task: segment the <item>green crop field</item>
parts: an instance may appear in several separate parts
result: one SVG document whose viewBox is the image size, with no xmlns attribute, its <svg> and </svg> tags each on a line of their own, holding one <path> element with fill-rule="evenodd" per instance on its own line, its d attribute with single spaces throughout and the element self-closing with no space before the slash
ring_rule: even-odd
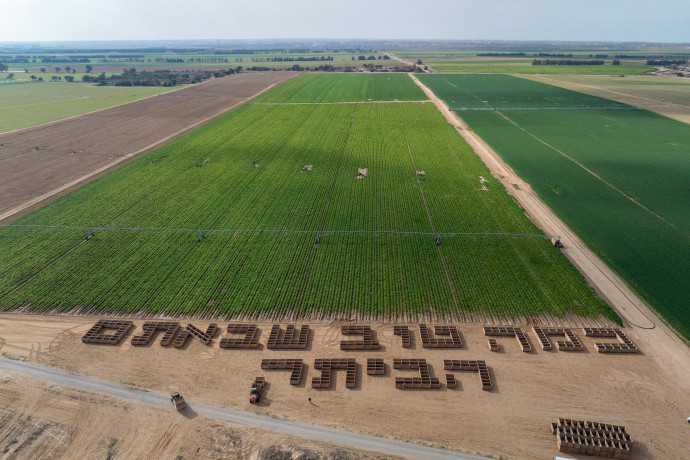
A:
<svg viewBox="0 0 690 460">
<path fill-rule="evenodd" d="M 372 101 L 403 101 L 424 100 L 428 99 L 422 90 L 416 85 L 410 85 L 410 78 L 405 74 L 395 73 L 367 74 L 345 74 L 319 74 L 305 75 L 299 78 L 287 81 L 274 90 L 257 99 L 257 102 L 276 103 L 337 102 Z"/>
<path fill-rule="evenodd" d="M 73 116 L 117 105 L 170 91 L 176 88 L 152 87 L 98 87 L 90 84 L 76 83 L 45 82 L 7 85 L 0 85 L 0 133 Z"/>
<path fill-rule="evenodd" d="M 601 256 L 630 282 L 681 333 L 690 338 L 690 317 L 687 313 L 690 302 L 690 211 L 690 126 L 650 112 L 605 99 L 519 78 L 502 75 L 422 75 L 421 80 L 443 99 L 532 186 L 547 204 Z"/>
<path fill-rule="evenodd" d="M 621 65 L 613 66 L 608 59 L 604 65 L 545 65 L 535 66 L 531 65 L 532 59 L 514 59 L 510 60 L 444 61 L 424 61 L 425 64 L 440 72 L 476 73 L 543 74 L 565 74 L 588 75 L 643 75 L 653 70 L 652 66 L 646 66 L 644 62 L 626 61 L 621 61 Z"/>
<path fill-rule="evenodd" d="M 0 227 L 0 307 L 7 309 L 27 307 L 37 310 L 147 312 L 211 315 L 259 314 L 328 317 L 356 312 L 371 317 L 392 318 L 419 313 L 461 318 L 475 318 L 574 313 L 620 321 L 569 262 L 532 223 L 431 103 L 365 103 L 361 104 L 254 104 L 238 109 L 14 222 L 18 225 L 64 226 L 60 228 Z M 333 84 L 349 88 L 362 83 L 360 75 L 327 75 Z M 414 94 L 412 80 L 408 81 L 401 94 Z"/>
</svg>

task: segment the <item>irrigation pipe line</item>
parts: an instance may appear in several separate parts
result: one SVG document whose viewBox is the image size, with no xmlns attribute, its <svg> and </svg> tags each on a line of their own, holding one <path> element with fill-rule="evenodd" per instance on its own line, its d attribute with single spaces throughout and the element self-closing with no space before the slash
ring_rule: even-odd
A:
<svg viewBox="0 0 690 460">
<path fill-rule="evenodd" d="M 91 237 L 97 232 L 109 230 L 118 231 L 140 231 L 179 232 L 198 233 L 202 236 L 213 233 L 281 233 L 314 234 L 318 236 L 325 234 L 378 234 L 401 235 L 416 235 L 437 237 L 470 236 L 522 237 L 529 238 L 542 238 L 546 239 L 561 238 L 557 235 L 508 233 L 496 232 L 425 232 L 382 230 L 300 230 L 278 229 L 198 229 L 149 227 L 144 228 L 130 227 L 94 227 L 72 226 L 25 224 L 4 224 L 0 228 L 38 228 L 68 230 L 77 230 L 88 231 Z"/>
</svg>

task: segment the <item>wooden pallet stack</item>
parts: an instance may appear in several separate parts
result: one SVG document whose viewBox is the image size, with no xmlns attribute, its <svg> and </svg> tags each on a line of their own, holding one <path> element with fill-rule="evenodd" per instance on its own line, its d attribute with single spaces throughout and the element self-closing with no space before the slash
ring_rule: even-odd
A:
<svg viewBox="0 0 690 460">
<path fill-rule="evenodd" d="M 556 435 L 559 452 L 587 455 L 625 460 L 629 458 L 633 445 L 633 441 L 624 426 L 613 425 L 596 422 L 566 419 L 560 418 L 558 422 L 552 423 L 551 430 Z"/>
</svg>

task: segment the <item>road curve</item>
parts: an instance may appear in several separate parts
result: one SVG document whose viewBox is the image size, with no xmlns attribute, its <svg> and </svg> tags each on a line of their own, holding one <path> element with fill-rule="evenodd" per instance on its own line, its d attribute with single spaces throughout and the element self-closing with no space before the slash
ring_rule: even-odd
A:
<svg viewBox="0 0 690 460">
<path fill-rule="evenodd" d="M 202 416 L 261 429 L 340 445 L 358 449 L 403 457 L 433 460 L 459 459 L 466 460 L 480 460 L 485 458 L 460 453 L 427 447 L 401 441 L 371 436 L 296 422 L 280 420 L 247 412 L 217 406 L 198 403 L 188 403 L 188 409 Z M 125 386 L 73 374 L 24 362 L 0 358 L 0 368 L 5 370 L 43 379 L 89 391 L 104 393 L 109 395 L 172 409 L 169 396 L 159 393 L 134 389 Z"/>
</svg>

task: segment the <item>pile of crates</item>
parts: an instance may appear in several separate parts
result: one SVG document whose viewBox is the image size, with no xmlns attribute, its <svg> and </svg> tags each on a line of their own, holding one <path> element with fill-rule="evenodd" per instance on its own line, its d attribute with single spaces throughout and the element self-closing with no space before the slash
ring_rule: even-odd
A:
<svg viewBox="0 0 690 460">
<path fill-rule="evenodd" d="M 402 348 L 411 348 L 411 337 L 410 332 L 408 326 L 394 326 L 394 335 L 401 336 L 402 342 Z"/>
<path fill-rule="evenodd" d="M 340 359 L 315 359 L 314 368 L 321 370 L 321 377 L 312 377 L 312 388 L 330 388 L 331 384 L 331 374 L 334 369 L 346 369 L 346 388 L 354 388 L 356 384 L 356 360 L 353 358 L 342 358 Z"/>
<path fill-rule="evenodd" d="M 302 325 L 297 335 L 295 325 L 288 325 L 282 339 L 280 336 L 281 329 L 279 324 L 273 325 L 268 339 L 267 346 L 268 349 L 306 349 L 307 345 L 310 328 L 308 325 Z"/>
<path fill-rule="evenodd" d="M 492 391 L 493 385 L 489 371 L 485 361 L 481 360 L 444 360 L 444 370 L 478 372 L 479 374 L 482 385 L 482 389 L 486 391 Z"/>
<path fill-rule="evenodd" d="M 485 326 L 484 329 L 485 336 L 501 336 L 516 337 L 522 348 L 522 352 L 530 352 L 532 349 L 532 347 L 523 331 L 517 327 L 495 327 Z"/>
<path fill-rule="evenodd" d="M 557 445 L 560 452 L 586 455 L 627 460 L 632 450 L 633 442 L 625 427 L 595 422 L 566 419 L 560 418 L 557 423 L 552 423 L 551 429 L 557 438 Z"/>
<path fill-rule="evenodd" d="M 397 389 L 436 389 L 440 388 L 440 380 L 436 377 L 431 377 L 430 369 L 425 359 L 393 359 L 393 365 L 394 369 L 418 369 L 420 374 L 419 378 L 397 377 L 395 379 L 395 385 Z"/>
<path fill-rule="evenodd" d="M 595 347 L 599 353 L 638 353 L 639 349 L 627 336 L 627 335 L 617 328 L 583 328 L 586 336 L 591 337 L 616 337 L 620 343 L 595 343 Z"/>
<path fill-rule="evenodd" d="M 292 372 L 290 378 L 290 385 L 299 385 L 303 369 L 303 359 L 264 359 L 261 363 L 261 369 L 267 370 L 282 369 L 290 369 Z"/>
<path fill-rule="evenodd" d="M 170 346 L 179 328 L 179 322 L 145 322 L 142 327 L 143 331 L 141 335 L 132 337 L 131 342 L 132 346 L 143 346 L 147 345 L 151 342 L 157 331 L 163 331 L 163 336 L 160 342 L 160 346 Z"/>
<path fill-rule="evenodd" d="M 380 349 L 380 344 L 375 338 L 370 326 L 343 325 L 340 332 L 344 335 L 363 335 L 363 340 L 348 341 L 344 340 L 340 342 L 340 350 L 376 350 Z"/>
<path fill-rule="evenodd" d="M 455 326 L 435 326 L 434 331 L 437 336 L 450 336 L 450 339 L 440 338 L 434 338 L 432 337 L 429 329 L 426 324 L 420 324 L 419 327 L 423 348 L 461 348 L 463 344 L 461 337 Z"/>
<path fill-rule="evenodd" d="M 258 329 L 256 324 L 229 324 L 227 327 L 227 333 L 244 333 L 245 337 L 241 339 L 235 339 L 223 338 L 220 342 L 220 348 L 229 349 L 249 349 L 258 348 L 259 344 L 258 339 Z"/>
<path fill-rule="evenodd" d="M 385 375 L 385 367 L 383 359 L 379 358 L 367 358 L 367 375 Z"/>
<path fill-rule="evenodd" d="M 117 345 L 133 326 L 133 321 L 105 320 L 101 319 L 91 328 L 86 333 L 81 339 L 83 343 L 100 344 Z M 114 333 L 103 333 L 107 330 L 114 330 Z"/>
<path fill-rule="evenodd" d="M 584 347 L 579 338 L 573 333 L 571 329 L 565 328 L 544 328 L 532 327 L 540 342 L 542 349 L 547 351 L 553 348 L 548 336 L 563 336 L 567 337 L 568 341 L 557 341 L 557 346 L 560 351 L 583 351 Z"/>
<path fill-rule="evenodd" d="M 207 328 L 206 332 L 202 331 L 192 324 L 188 324 L 185 329 L 179 332 L 175 338 L 173 346 L 176 348 L 182 348 L 190 336 L 195 338 L 205 345 L 208 345 L 215 335 L 218 330 L 219 330 L 217 324 L 211 323 Z"/>
</svg>

